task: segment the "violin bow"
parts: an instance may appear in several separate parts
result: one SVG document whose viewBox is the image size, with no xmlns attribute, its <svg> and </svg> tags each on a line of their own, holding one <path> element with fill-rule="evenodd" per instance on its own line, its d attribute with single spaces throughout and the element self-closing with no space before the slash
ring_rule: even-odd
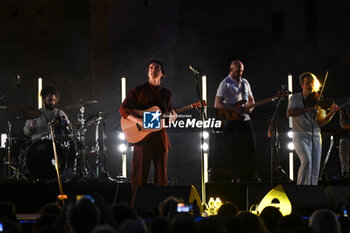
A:
<svg viewBox="0 0 350 233">
<path fill-rule="evenodd" d="M 320 94 L 318 100 L 316 107 L 319 107 L 320 103 L 320 99 L 321 100 L 325 85 L 326 81 L 327 80 L 329 71 L 327 70 L 324 81 L 323 82 Z"/>
</svg>

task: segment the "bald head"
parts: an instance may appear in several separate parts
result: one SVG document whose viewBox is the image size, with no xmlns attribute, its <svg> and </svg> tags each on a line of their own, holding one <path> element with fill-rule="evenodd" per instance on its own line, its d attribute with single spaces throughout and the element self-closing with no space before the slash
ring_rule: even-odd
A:
<svg viewBox="0 0 350 233">
<path fill-rule="evenodd" d="M 244 68 L 243 63 L 239 60 L 234 60 L 231 62 L 230 69 L 230 73 L 231 77 L 238 80 L 242 75 L 244 70 Z"/>
</svg>

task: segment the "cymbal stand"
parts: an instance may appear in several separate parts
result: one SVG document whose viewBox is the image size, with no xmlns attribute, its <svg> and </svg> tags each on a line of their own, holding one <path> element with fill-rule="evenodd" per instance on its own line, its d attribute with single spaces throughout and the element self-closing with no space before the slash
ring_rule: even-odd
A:
<svg viewBox="0 0 350 233">
<path fill-rule="evenodd" d="M 106 131 L 106 123 L 105 118 L 102 118 L 102 153 L 104 160 L 103 168 L 104 168 L 107 173 L 107 148 Z"/>
<path fill-rule="evenodd" d="M 78 132 L 77 131 L 78 136 L 78 140 L 81 146 L 77 147 L 79 148 L 78 151 L 77 161 L 75 163 L 77 167 L 76 175 L 79 177 L 85 177 L 89 174 L 87 174 L 86 164 L 85 153 L 86 155 L 85 146 L 85 133 L 86 131 L 85 126 L 85 122 L 84 115 L 85 109 L 83 106 L 79 109 L 78 120 L 80 122 L 80 126 Z"/>
<path fill-rule="evenodd" d="M 11 176 L 11 155 L 12 141 L 12 137 L 11 133 L 12 129 L 12 124 L 9 120 L 8 122 L 8 126 L 7 137 L 8 146 L 7 151 L 7 162 L 6 160 L 7 166 L 7 178 L 9 179 L 13 178 Z"/>
<path fill-rule="evenodd" d="M 106 143 L 105 124 L 105 120 L 103 114 L 99 113 L 98 117 L 95 121 L 96 128 L 95 129 L 95 150 L 96 158 L 95 162 L 96 168 L 96 172 L 95 176 L 97 179 L 106 178 L 110 180 L 114 179 L 110 178 L 108 173 L 106 170 L 106 154 L 107 150 Z M 100 140 L 99 133 L 99 126 L 102 121 L 102 154 L 100 153 L 99 138 Z M 102 157 L 104 160 L 104 166 L 102 163 Z"/>
<path fill-rule="evenodd" d="M 99 149 L 100 151 L 99 144 L 99 125 L 101 121 L 101 116 L 100 116 L 96 119 L 95 123 L 96 127 L 95 128 L 95 150 L 96 158 L 95 162 L 96 168 L 96 178 L 99 178 L 100 176 L 100 168 L 101 164 L 100 157 Z"/>
<path fill-rule="evenodd" d="M 7 175 L 8 179 L 11 179 L 11 168 L 12 170 L 11 163 L 11 155 L 12 141 L 12 137 L 11 132 L 12 124 L 9 120 L 8 123 L 8 130 L 7 135 L 8 145 L 7 158 L 7 162 L 5 160 L 5 164 L 7 163 L 8 167 L 7 171 Z M 16 79 L 12 81 L 12 82 L 9 88 L 5 93 L 0 96 L 0 101 L 4 99 L 5 97 L 9 95 L 14 88 L 19 87 L 20 77 L 20 75 L 17 75 Z M 4 172 L 5 178 L 6 176 L 6 170 L 5 168 Z"/>
</svg>

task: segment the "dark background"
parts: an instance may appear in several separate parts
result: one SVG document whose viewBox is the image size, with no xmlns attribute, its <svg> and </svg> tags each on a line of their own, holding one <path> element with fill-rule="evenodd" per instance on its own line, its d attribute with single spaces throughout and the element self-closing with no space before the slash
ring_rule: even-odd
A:
<svg viewBox="0 0 350 233">
<path fill-rule="evenodd" d="M 120 77 L 127 76 L 127 90 L 146 81 L 147 62 L 154 57 L 165 63 L 166 75 L 162 84 L 173 92 L 173 105 L 177 107 L 189 104 L 197 100 L 193 75 L 188 66 L 192 64 L 208 76 L 208 115 L 214 117 L 212 108 L 218 84 L 228 73 L 231 60 L 240 59 L 245 65 L 244 77 L 249 79 L 256 101 L 275 94 L 282 84 L 287 84 L 287 74 L 293 74 L 294 91 L 300 91 L 298 77 L 300 73 L 307 71 L 313 72 L 322 80 L 327 70 L 330 71 L 324 94 L 333 98 L 340 106 L 350 97 L 348 76 L 350 69 L 350 57 L 349 2 L 345 0 L 214 0 L 52 0 L 48 1 L 2 0 L 0 4 L 0 94 L 5 93 L 14 82 L 18 74 L 22 76 L 21 85 L 11 90 L 10 94 L 1 101 L 0 105 L 20 105 L 37 106 L 37 78 L 42 76 L 44 84 L 53 84 L 61 91 L 59 106 L 66 112 L 72 122 L 77 120 L 78 109 L 65 110 L 64 106 L 83 100 L 97 100 L 99 104 L 86 107 L 86 117 L 99 111 L 108 112 L 107 125 L 108 158 L 107 169 L 113 177 L 121 173 L 121 155 L 117 149 L 119 143 L 117 133 L 120 118 L 118 111 L 120 104 Z M 174 149 L 169 152 L 168 175 L 172 183 L 198 185 L 200 181 L 200 144 L 198 132 L 185 132 L 168 132 Z M 266 136 L 268 121 L 274 110 L 274 104 L 270 103 L 254 110 L 252 116 L 257 138 L 258 162 L 258 172 L 262 180 L 269 180 L 270 158 L 269 140 Z M 21 138 L 24 121 L 10 119 L 3 110 L 0 119 L 0 132 L 6 132 L 6 124 L 9 119 L 14 123 L 13 134 Z M 285 116 L 286 100 L 278 113 L 278 122 L 281 135 L 285 135 L 288 124 Z M 328 169 L 333 176 L 339 173 L 338 150 L 334 149 Z M 288 152 L 284 149 L 284 140 L 277 160 L 288 173 Z M 93 146 L 94 126 L 89 126 L 87 144 Z M 338 115 L 326 129 L 339 128 Z M 324 155 L 328 146 L 328 135 L 324 135 Z M 299 165 L 295 154 L 295 168 Z M 131 152 L 128 153 L 130 169 Z"/>
</svg>

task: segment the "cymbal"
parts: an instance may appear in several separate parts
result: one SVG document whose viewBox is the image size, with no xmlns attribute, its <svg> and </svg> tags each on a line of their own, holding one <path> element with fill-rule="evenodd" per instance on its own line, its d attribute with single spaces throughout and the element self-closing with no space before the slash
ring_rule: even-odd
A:
<svg viewBox="0 0 350 233">
<path fill-rule="evenodd" d="M 33 119 L 41 116 L 41 111 L 34 107 L 28 106 L 22 106 L 15 105 L 11 106 L 1 106 L 0 108 L 5 110 L 7 113 L 11 118 L 27 120 L 29 119 Z M 6 107 L 7 108 L 2 108 L 2 107 Z"/>
<path fill-rule="evenodd" d="M 65 109 L 69 109 L 67 110 L 74 108 L 79 108 L 89 106 L 87 105 L 97 104 L 98 102 L 97 100 L 93 100 L 85 101 L 80 100 L 78 103 L 74 103 L 69 105 L 65 107 Z"/>
<path fill-rule="evenodd" d="M 96 122 L 103 119 L 103 118 L 107 117 L 108 113 L 106 112 L 99 112 L 97 113 L 96 113 L 92 115 L 91 114 L 88 120 L 87 118 L 86 125 L 86 126 L 90 126 Z"/>
<path fill-rule="evenodd" d="M 81 122 L 77 121 L 73 122 L 71 122 L 72 127 L 73 126 L 77 126 L 80 127 L 82 125 Z"/>
</svg>

